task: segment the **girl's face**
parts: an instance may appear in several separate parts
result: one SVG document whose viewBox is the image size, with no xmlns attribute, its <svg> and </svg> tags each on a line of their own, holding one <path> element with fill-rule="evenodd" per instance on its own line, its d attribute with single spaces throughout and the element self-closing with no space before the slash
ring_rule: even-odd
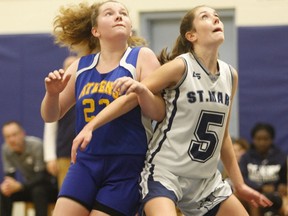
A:
<svg viewBox="0 0 288 216">
<path fill-rule="evenodd" d="M 253 138 L 253 142 L 255 149 L 261 153 L 266 153 L 269 149 L 273 142 L 273 141 L 269 132 L 264 129 L 259 129 L 255 134 Z"/>
<path fill-rule="evenodd" d="M 195 17 L 193 23 L 194 29 L 192 30 L 194 33 L 195 38 L 194 43 L 197 43 L 201 45 L 213 45 L 215 44 L 220 45 L 224 40 L 224 26 L 215 10 L 211 8 L 207 7 L 199 7 L 195 12 Z"/>
<path fill-rule="evenodd" d="M 115 36 L 116 35 L 120 35 L 125 36 L 125 38 L 129 37 L 131 34 L 131 29 L 132 27 L 130 18 L 127 10 L 121 3 L 115 2 L 108 2 L 99 7 L 99 15 L 97 19 L 97 27 L 93 28 L 95 29 L 95 36 L 101 38 L 110 38 Z"/>
</svg>

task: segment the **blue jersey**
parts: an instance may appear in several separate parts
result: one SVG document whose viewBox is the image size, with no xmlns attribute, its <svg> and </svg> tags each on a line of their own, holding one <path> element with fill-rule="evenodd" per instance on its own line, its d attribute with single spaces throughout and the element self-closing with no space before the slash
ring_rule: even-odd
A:
<svg viewBox="0 0 288 216">
<path fill-rule="evenodd" d="M 78 70 L 76 74 L 76 111 L 77 115 L 76 122 L 76 130 L 78 134 L 85 125 L 103 109 L 120 96 L 118 92 L 113 92 L 112 89 L 113 82 L 118 78 L 126 76 L 136 79 L 136 67 L 138 55 L 141 48 L 139 47 L 132 48 L 128 47 L 123 56 L 118 66 L 110 72 L 104 74 L 99 73 L 96 68 L 99 59 L 100 53 L 88 55 L 81 58 L 79 62 Z M 146 155 L 147 145 L 148 141 L 151 135 L 151 121 L 143 117 L 139 105 L 137 107 L 125 114 L 97 129 L 93 133 L 92 140 L 84 151 L 90 154 L 99 155 L 116 155 L 114 154 L 142 155 Z"/>
</svg>

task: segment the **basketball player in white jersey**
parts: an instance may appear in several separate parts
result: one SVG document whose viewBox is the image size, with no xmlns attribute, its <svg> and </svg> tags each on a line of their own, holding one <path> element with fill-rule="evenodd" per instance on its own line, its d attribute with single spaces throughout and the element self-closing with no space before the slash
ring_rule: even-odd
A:
<svg viewBox="0 0 288 216">
<path fill-rule="evenodd" d="M 155 93 L 163 91 L 163 96 L 166 106 L 166 116 L 156 126 L 154 135 L 150 142 L 144 169 L 141 175 L 142 198 L 144 211 L 147 216 L 163 215 L 168 216 L 176 216 L 175 205 L 187 216 L 206 216 L 210 215 L 225 216 L 229 215 L 238 216 L 248 215 L 245 209 L 233 193 L 228 183 L 222 180 L 221 173 L 216 169 L 220 157 L 235 187 L 235 193 L 241 198 L 249 201 L 256 206 L 269 206 L 273 203 L 264 196 L 246 185 L 243 180 L 234 154 L 228 129 L 232 100 L 237 88 L 238 78 L 236 71 L 228 64 L 218 59 L 219 47 L 224 42 L 224 27 L 215 10 L 205 6 L 199 6 L 188 12 L 181 21 L 180 34 L 170 54 L 163 50 L 159 58 L 161 64 L 166 63 L 141 83 L 127 77 L 120 78 L 115 82 L 114 90 L 121 89 L 122 94 L 136 93 L 143 113 L 149 116 L 158 112 L 163 107 L 153 104 L 155 98 L 151 92 Z"/>
</svg>

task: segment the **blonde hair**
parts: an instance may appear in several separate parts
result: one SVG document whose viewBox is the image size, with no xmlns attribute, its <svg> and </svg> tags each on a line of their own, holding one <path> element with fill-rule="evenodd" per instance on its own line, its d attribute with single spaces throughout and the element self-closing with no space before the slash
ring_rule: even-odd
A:
<svg viewBox="0 0 288 216">
<path fill-rule="evenodd" d="M 99 39 L 93 36 L 91 32 L 92 27 L 97 25 L 97 20 L 99 13 L 99 8 L 104 4 L 108 2 L 113 2 L 120 3 L 117 1 L 110 0 L 100 3 L 95 3 L 90 6 L 87 2 L 74 5 L 64 6 L 60 7 L 59 14 L 55 17 L 54 22 L 53 34 L 55 38 L 55 43 L 61 45 L 59 46 L 68 47 L 72 51 L 85 55 L 98 52 L 101 50 Z M 130 36 L 127 42 L 129 46 L 143 46 L 147 45 L 146 41 L 143 38 L 135 36 Z"/>
</svg>

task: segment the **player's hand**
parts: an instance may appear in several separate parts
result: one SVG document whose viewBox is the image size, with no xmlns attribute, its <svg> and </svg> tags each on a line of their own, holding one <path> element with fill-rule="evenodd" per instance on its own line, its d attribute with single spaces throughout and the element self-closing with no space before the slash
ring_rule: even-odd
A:
<svg viewBox="0 0 288 216">
<path fill-rule="evenodd" d="M 80 132 L 75 138 L 73 141 L 71 152 L 71 162 L 74 163 L 76 162 L 77 150 L 84 150 L 90 142 L 92 138 L 93 127 L 92 129 L 89 125 L 88 123 Z"/>
<path fill-rule="evenodd" d="M 141 83 L 135 80 L 130 77 L 122 77 L 117 79 L 116 79 L 113 84 L 113 91 L 119 91 L 121 95 L 122 94 L 128 94 L 132 92 L 137 93 L 135 94 L 140 94 L 145 90 L 145 86 Z"/>
<path fill-rule="evenodd" d="M 259 206 L 263 207 L 267 207 L 272 205 L 273 204 L 267 197 L 245 184 L 244 184 L 240 186 L 236 188 L 235 187 L 236 193 L 236 195 L 240 198 L 250 203 L 255 207 L 259 207 Z"/>
<path fill-rule="evenodd" d="M 54 95 L 58 94 L 63 91 L 67 84 L 70 79 L 71 75 L 72 74 L 65 74 L 63 69 L 58 69 L 60 70 L 54 70 L 54 71 L 49 73 L 47 77 L 45 79 L 45 87 L 48 94 Z"/>
</svg>

